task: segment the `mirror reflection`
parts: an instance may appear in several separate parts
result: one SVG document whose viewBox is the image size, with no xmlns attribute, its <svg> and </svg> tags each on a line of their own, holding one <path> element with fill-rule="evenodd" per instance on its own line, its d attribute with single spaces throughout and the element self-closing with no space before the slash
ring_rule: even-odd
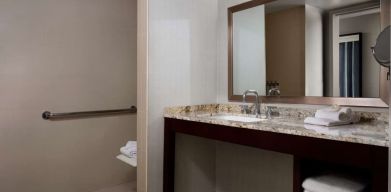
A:
<svg viewBox="0 0 391 192">
<path fill-rule="evenodd" d="M 345 97 L 352 97 L 379 98 L 380 66 L 373 57 L 371 47 L 376 44 L 376 39 L 381 31 L 380 20 L 380 6 L 378 1 L 342 1 L 337 2 L 318 0 L 307 1 L 293 0 L 279 0 L 232 13 L 232 83 L 234 95 L 241 95 L 245 90 L 254 89 L 261 95 Z"/>
</svg>

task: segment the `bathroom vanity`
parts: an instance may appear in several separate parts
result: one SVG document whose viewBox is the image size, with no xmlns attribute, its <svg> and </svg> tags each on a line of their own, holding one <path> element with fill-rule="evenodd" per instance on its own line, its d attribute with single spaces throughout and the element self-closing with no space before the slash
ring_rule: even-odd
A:
<svg viewBox="0 0 391 192">
<path fill-rule="evenodd" d="M 222 1 L 219 23 L 228 23 L 220 30 L 227 33 L 227 39 L 217 43 L 228 47 L 222 46 L 221 57 L 226 58 L 221 65 L 227 65 L 228 78 L 221 82 L 227 82 L 227 99 L 221 102 L 256 102 L 255 106 L 250 107 L 252 114 L 258 114 L 259 101 L 266 103 L 313 105 L 335 105 L 377 108 L 389 108 L 389 80 L 387 76 L 388 68 L 377 64 L 372 58 L 370 45 L 375 44 L 376 40 L 361 36 L 365 33 L 371 33 L 375 37 L 389 25 L 389 0 L 373 1 L 358 3 L 344 1 L 334 4 L 329 1 L 299 1 L 295 2 L 280 0 L 242 0 L 233 2 Z M 370 112 L 366 108 L 361 112 L 356 111 L 355 115 L 360 117 L 360 122 L 349 125 L 333 127 L 310 126 L 304 124 L 304 119 L 315 115 L 315 109 L 295 108 L 298 106 L 280 107 L 276 111 L 281 115 L 270 118 L 259 118 L 241 113 L 241 106 L 233 104 L 214 104 L 208 105 L 177 107 L 167 108 L 165 112 L 164 173 L 164 192 L 173 192 L 175 176 L 175 143 L 176 133 L 185 134 L 287 154 L 293 156 L 293 192 L 303 192 L 302 183 L 306 178 L 329 173 L 340 172 L 351 175 L 360 175 L 367 182 L 369 192 L 386 192 L 388 185 L 388 159 L 389 137 L 388 112 Z M 260 114 L 270 114 L 263 107 Z M 247 93 L 253 93 L 253 97 L 247 97 Z M 362 22 L 366 17 L 369 22 Z M 359 20 L 358 24 L 351 24 Z"/>
<path fill-rule="evenodd" d="M 177 107 L 167 108 L 165 112 L 164 171 L 164 192 L 174 192 L 175 148 L 175 134 L 179 133 L 201 137 L 214 140 L 237 144 L 293 155 L 294 159 L 293 192 L 303 191 L 301 184 L 305 178 L 321 173 L 333 171 L 343 171 L 351 174 L 364 176 L 369 184 L 370 191 L 383 192 L 387 191 L 388 171 L 388 154 L 389 140 L 387 132 L 388 128 L 388 113 L 354 112 L 362 118 L 360 122 L 356 124 L 334 127 L 309 126 L 303 123 L 303 118 L 314 115 L 315 109 L 277 108 L 279 115 L 268 118 L 256 118 L 250 115 L 240 114 L 241 106 L 228 104 L 213 104 L 207 105 Z"/>
</svg>

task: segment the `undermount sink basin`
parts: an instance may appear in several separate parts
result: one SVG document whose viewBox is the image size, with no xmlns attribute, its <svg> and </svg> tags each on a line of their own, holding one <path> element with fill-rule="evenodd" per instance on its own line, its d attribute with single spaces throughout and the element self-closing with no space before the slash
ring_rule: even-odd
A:
<svg viewBox="0 0 391 192">
<path fill-rule="evenodd" d="M 243 116 L 227 115 L 219 115 L 215 116 L 210 117 L 216 119 L 221 120 L 236 121 L 238 122 L 251 123 L 263 121 L 268 120 L 266 119 L 253 117 Z"/>
</svg>

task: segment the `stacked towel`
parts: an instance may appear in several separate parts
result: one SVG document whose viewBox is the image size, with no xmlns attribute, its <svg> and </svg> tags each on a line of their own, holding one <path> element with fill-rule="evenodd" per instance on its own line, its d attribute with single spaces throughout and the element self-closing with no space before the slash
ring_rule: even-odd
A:
<svg viewBox="0 0 391 192">
<path fill-rule="evenodd" d="M 350 121 L 352 117 L 352 110 L 349 108 L 345 108 L 347 107 L 334 111 L 330 111 L 333 110 L 329 108 L 317 110 L 317 111 L 315 114 L 315 118 L 324 119 L 328 119 L 336 121 Z"/>
<path fill-rule="evenodd" d="M 308 178 L 303 182 L 302 187 L 303 187 L 305 192 L 361 192 L 365 189 L 366 185 L 362 182 L 361 182 L 357 179 L 350 178 L 346 176 L 337 175 L 333 175 L 332 174 L 328 175 L 324 175 L 315 177 Z"/>
<path fill-rule="evenodd" d="M 120 152 L 124 155 L 130 158 L 137 158 L 137 142 L 135 141 L 128 141 L 126 145 L 120 148 Z"/>
<path fill-rule="evenodd" d="M 339 121 L 328 119 L 319 118 L 313 117 L 307 117 L 304 121 L 304 123 L 313 125 L 330 126 L 334 126 L 350 124 L 352 122 L 348 121 Z"/>
<path fill-rule="evenodd" d="M 355 118 L 351 109 L 347 108 L 331 107 L 332 108 L 328 108 L 317 110 L 315 114 L 315 117 L 307 117 L 304 121 L 304 123 L 308 124 L 326 126 L 331 126 L 344 125 L 356 122 L 358 118 Z"/>
</svg>

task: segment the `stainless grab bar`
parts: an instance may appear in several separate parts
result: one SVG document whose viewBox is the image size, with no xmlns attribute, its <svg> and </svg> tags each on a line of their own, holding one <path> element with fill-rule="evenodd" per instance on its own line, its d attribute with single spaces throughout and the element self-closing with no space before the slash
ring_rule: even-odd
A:
<svg viewBox="0 0 391 192">
<path fill-rule="evenodd" d="M 46 120 L 66 119 L 81 118 L 91 117 L 102 116 L 123 115 L 121 114 L 132 114 L 137 113 L 137 108 L 134 106 L 129 107 L 131 108 L 122 109 L 110 110 L 90 111 L 75 112 L 59 113 L 52 113 L 48 111 L 43 112 L 42 114 L 42 118 Z"/>
</svg>

